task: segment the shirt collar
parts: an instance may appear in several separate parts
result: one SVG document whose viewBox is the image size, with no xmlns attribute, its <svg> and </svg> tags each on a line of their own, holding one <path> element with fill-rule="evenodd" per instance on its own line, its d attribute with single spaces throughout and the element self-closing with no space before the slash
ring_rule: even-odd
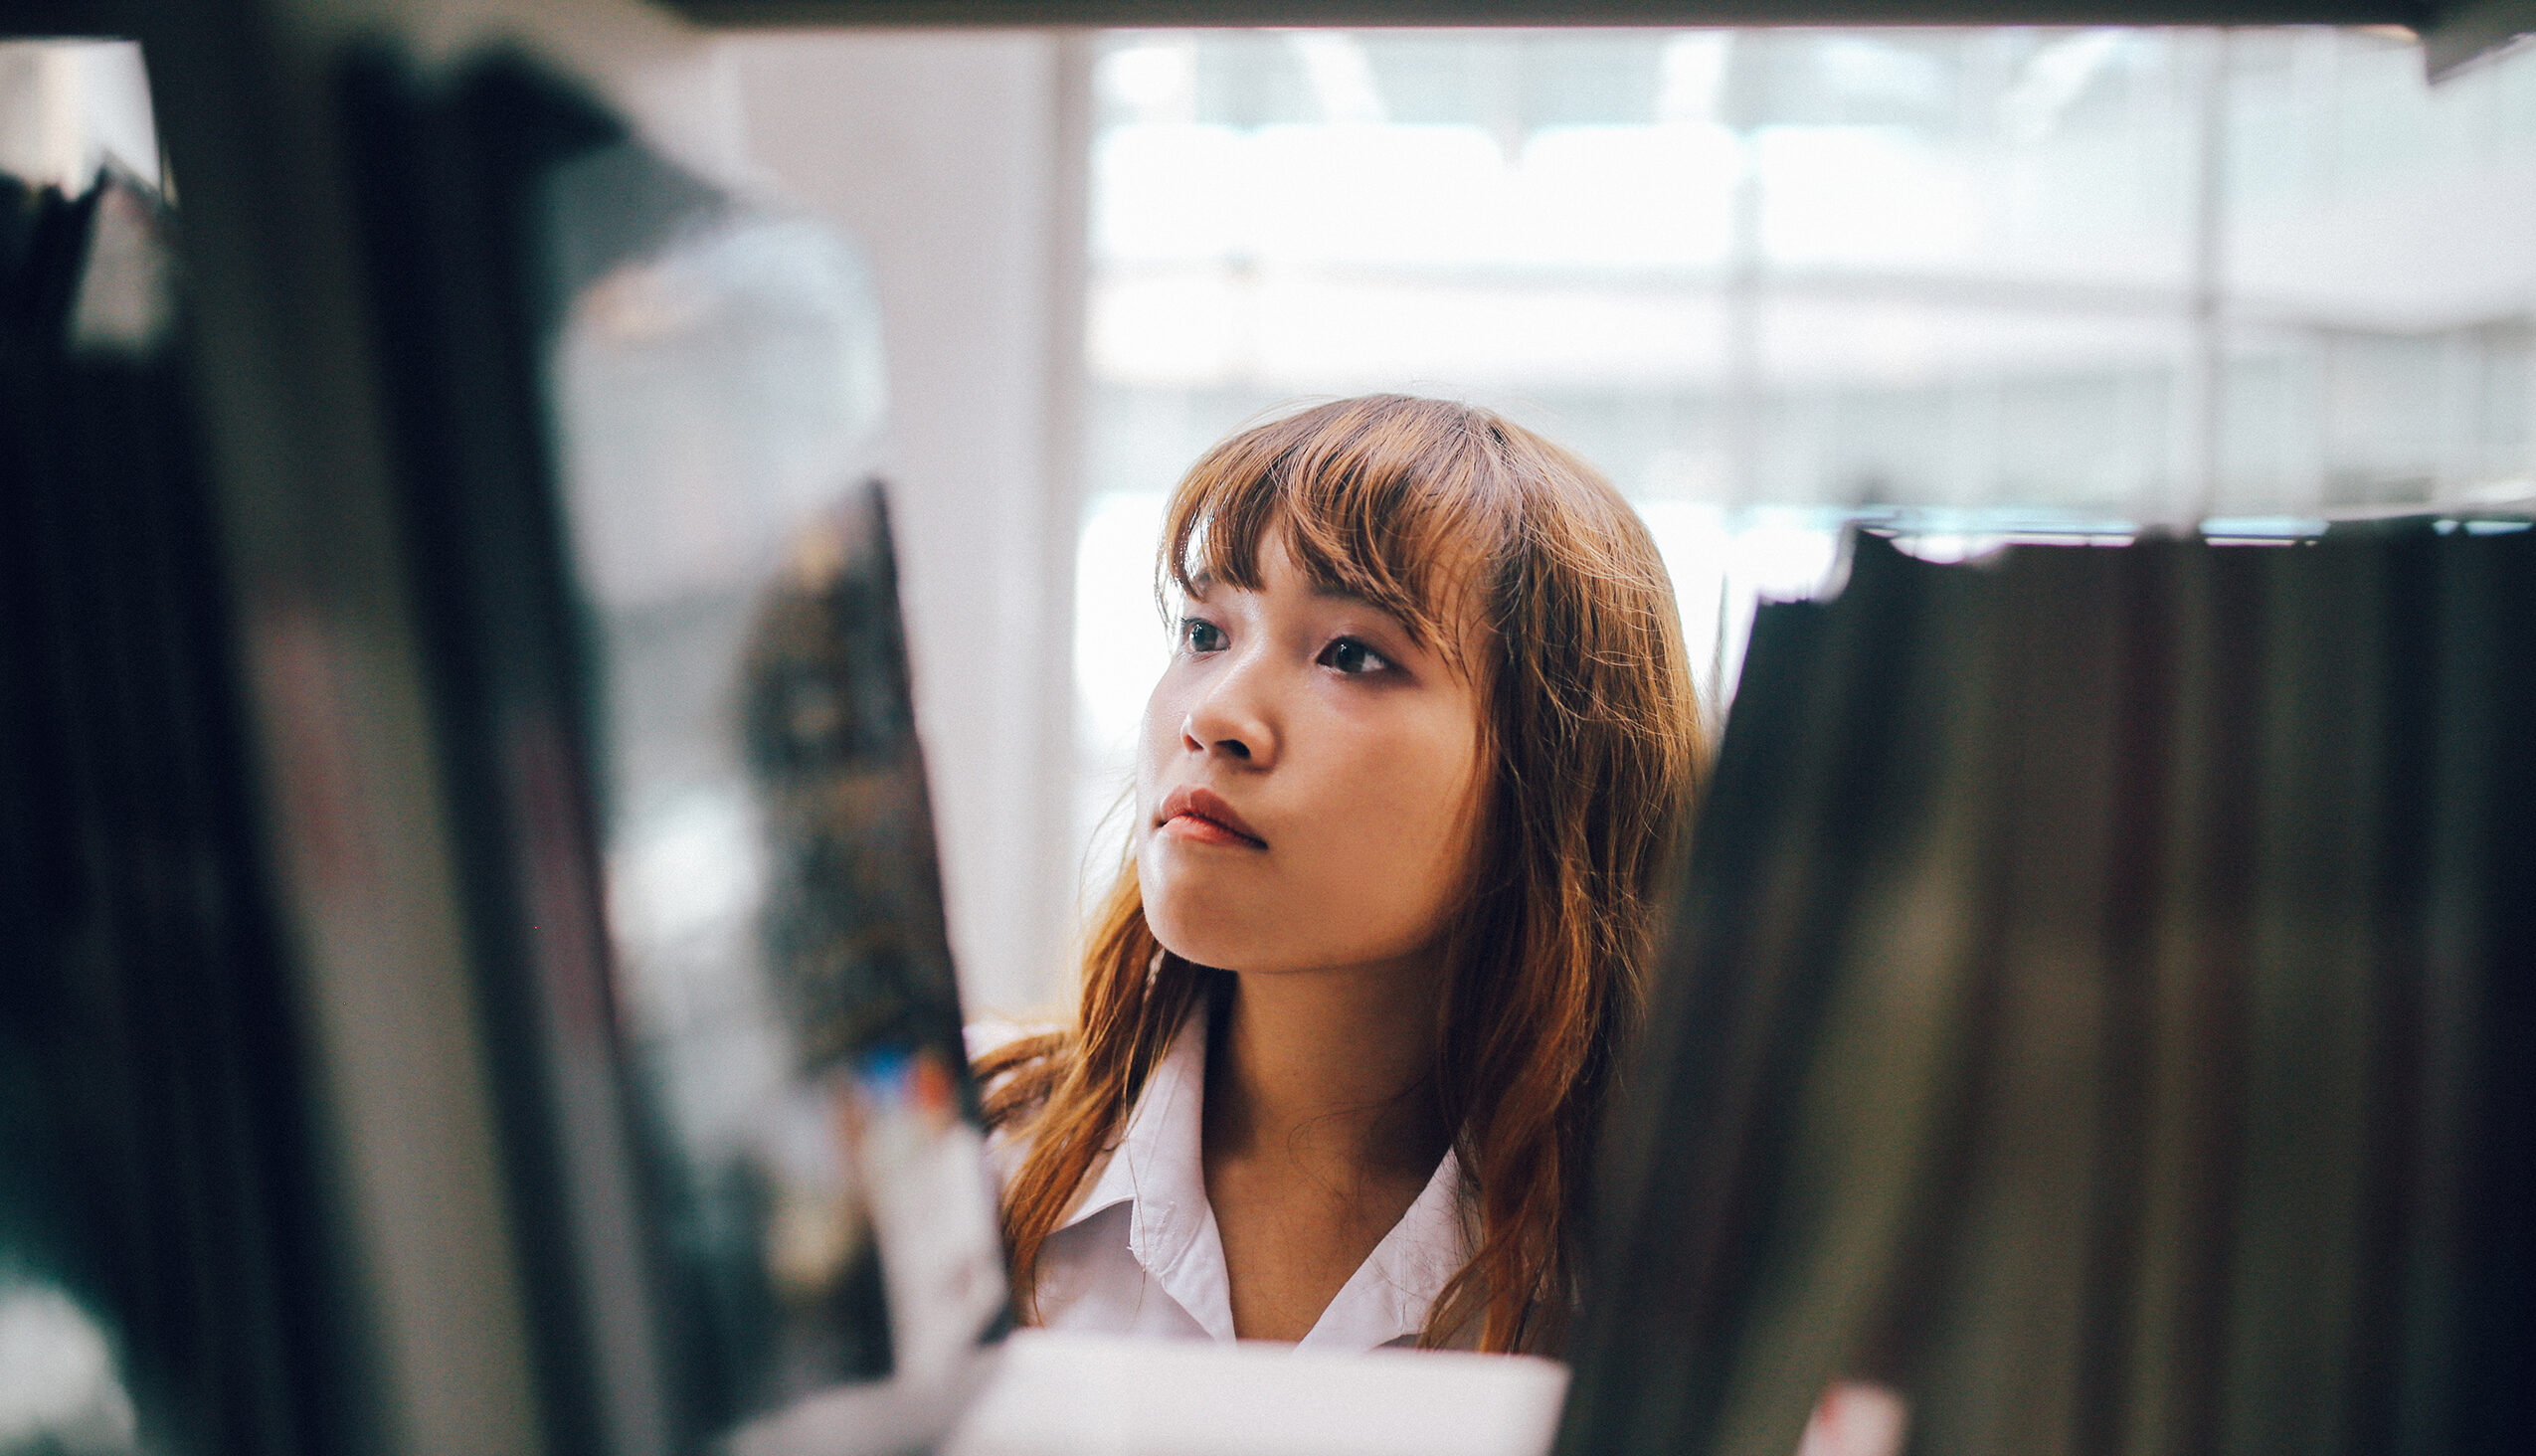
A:
<svg viewBox="0 0 2536 1456">
<path fill-rule="evenodd" d="M 1440 1293 L 1469 1258 L 1461 1177 L 1456 1154 L 1448 1149 L 1423 1190 L 1332 1301 L 1299 1347 L 1364 1350 L 1419 1336 Z"/>
<path fill-rule="evenodd" d="M 1215 1340 L 1233 1340 L 1228 1275 L 1203 1178 L 1201 1121 L 1209 1013 L 1201 999 L 1146 1081 L 1122 1135 L 1059 1227 L 1071 1227 L 1122 1203 L 1131 1205 L 1129 1248 L 1137 1263 Z M 1462 1180 L 1456 1155 L 1449 1148 L 1420 1194 L 1333 1300 L 1301 1346 L 1366 1350 L 1421 1333 L 1435 1299 L 1468 1258 Z"/>
<path fill-rule="evenodd" d="M 1203 1001 L 1182 1025 L 1145 1083 L 1120 1140 L 1060 1227 L 1069 1227 L 1120 1203 L 1130 1204 L 1129 1249 L 1139 1265 L 1214 1339 L 1233 1340 L 1228 1280 L 1213 1215 L 1204 1190 L 1202 1156 L 1202 1096 L 1204 1087 L 1207 1019 Z"/>
</svg>

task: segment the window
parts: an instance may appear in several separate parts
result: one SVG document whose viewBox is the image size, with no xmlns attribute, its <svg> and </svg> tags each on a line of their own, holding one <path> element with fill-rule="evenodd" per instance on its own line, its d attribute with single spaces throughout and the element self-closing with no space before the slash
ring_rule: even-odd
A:
<svg viewBox="0 0 2536 1456">
<path fill-rule="evenodd" d="M 1725 699 L 1755 596 L 1806 593 L 1830 570 L 1844 521 L 1881 518 L 1924 554 L 1959 555 L 2005 537 L 2127 540 L 2141 525 L 2189 523 L 2254 539 L 2297 534 L 2324 512 L 2522 500 L 2535 491 L 2529 356 L 2536 325 L 2536 60 L 2508 56 L 2430 89 L 2410 36 L 2366 31 L 1920 30 L 1118 33 L 1097 65 L 1088 320 L 1089 448 L 1078 585 L 1079 814 L 1087 834 L 1119 800 L 1140 707 L 1166 650 L 1146 586 L 1162 495 L 1203 448 L 1257 413 L 1295 399 L 1388 388 L 1461 397 L 1502 408 L 1596 461 L 1645 514 L 1670 562 L 1705 692 Z"/>
</svg>

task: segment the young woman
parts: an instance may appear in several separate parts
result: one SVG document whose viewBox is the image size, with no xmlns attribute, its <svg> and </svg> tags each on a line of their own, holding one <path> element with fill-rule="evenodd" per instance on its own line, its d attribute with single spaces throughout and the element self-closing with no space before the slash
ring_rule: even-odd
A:
<svg viewBox="0 0 2536 1456">
<path fill-rule="evenodd" d="M 1196 463 L 1171 500 L 1160 564 L 1177 645 L 1144 719 L 1128 859 L 1090 930 L 1075 1024 L 988 1050 L 978 1066 L 1008 1167 L 1002 1215 L 1025 1317 L 1053 1327 L 1357 1348 L 1409 1343 L 1500 1351 L 1555 1349 L 1572 1305 L 1579 1206 L 1618 1052 L 1636 1017 L 1655 891 L 1697 786 L 1704 742 L 1668 577 L 1643 523 L 1594 470 L 1545 440 L 1475 407 L 1385 395 L 1331 403 L 1236 434 Z"/>
</svg>

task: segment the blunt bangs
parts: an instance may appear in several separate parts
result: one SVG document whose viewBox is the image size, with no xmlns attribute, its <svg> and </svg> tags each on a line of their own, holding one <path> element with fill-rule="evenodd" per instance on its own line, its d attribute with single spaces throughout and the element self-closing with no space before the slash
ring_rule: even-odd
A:
<svg viewBox="0 0 2536 1456">
<path fill-rule="evenodd" d="M 1326 404 L 1243 431 L 1207 453 L 1183 478 L 1168 508 L 1157 596 L 1176 586 L 1194 595 L 1201 580 L 1257 591 L 1262 547 L 1281 528 L 1298 566 L 1316 589 L 1351 595 L 1396 618 L 1419 642 L 1461 667 L 1461 634 L 1453 629 L 1469 592 L 1485 602 L 1520 508 L 1506 438 L 1492 415 L 1457 404 L 1399 396 L 1373 396 Z"/>
</svg>

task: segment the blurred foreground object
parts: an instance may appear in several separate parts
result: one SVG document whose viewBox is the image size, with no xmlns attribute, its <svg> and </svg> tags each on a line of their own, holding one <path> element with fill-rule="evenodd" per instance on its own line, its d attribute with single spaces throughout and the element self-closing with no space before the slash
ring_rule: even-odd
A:
<svg viewBox="0 0 2536 1456">
<path fill-rule="evenodd" d="M 19 121 L 0 160 L 0 1452 L 125 1453 L 149 1450 L 298 1452 L 319 1447 L 347 1367 L 322 1291 L 332 1252 L 311 1226 L 313 1177 L 303 1143 L 311 1083 L 269 907 L 266 859 L 256 837 L 225 584 L 209 547 L 215 526 L 198 460 L 197 394 L 183 364 L 176 220 L 163 195 L 126 157 L 154 160 L 144 99 L 131 135 L 116 137 L 52 107 L 38 136 L 25 129 L 28 76 L 109 78 L 127 91 L 142 85 L 136 48 L 101 42 L 0 44 L 0 115 Z"/>
<path fill-rule="evenodd" d="M 1008 1304 L 1003 1255 L 945 922 L 924 767 L 916 730 L 888 523 L 879 486 L 866 483 L 803 533 L 759 620 L 746 664 L 744 729 L 766 824 L 772 882 L 765 939 L 783 1003 L 797 1105 L 806 1098 L 823 1114 L 819 1167 L 843 1171 L 835 1185 L 795 1175 L 790 1159 L 765 1161 L 777 1209 L 824 1197 L 829 1218 L 871 1229 L 825 1241 L 825 1256 L 807 1265 L 780 1253 L 781 1223 L 767 1230 L 769 1262 L 786 1305 L 778 1364 L 823 1359 L 827 1365 L 791 1373 L 801 1395 L 841 1375 L 892 1375 L 928 1385 L 949 1377 L 980 1341 L 998 1334 Z M 839 1355 L 860 1343 L 875 1354 L 858 1359 Z"/>
<path fill-rule="evenodd" d="M 1337 1355 L 1253 1342 L 1225 1345 L 1022 1330 L 996 1354 L 993 1371 L 940 1451 L 950 1456 L 1312 1456 L 1341 1452 L 1387 1456 L 1535 1456 L 1546 1447 L 1566 1383 L 1565 1368 L 1541 1358 L 1389 1350 Z M 828 1402 L 807 1402 L 785 1417 L 747 1429 L 729 1447 L 734 1456 L 825 1456 L 868 1436 L 877 1423 L 857 1402 L 866 1392 L 848 1390 Z"/>
<path fill-rule="evenodd" d="M 1928 565 L 1860 535 L 1838 600 L 1764 608 L 1685 884 L 1634 1099 L 1618 1129 L 1562 1451 L 1788 1452 L 1826 1385 L 1854 1377 L 1900 1393 L 1912 1449 L 1950 1453 L 2518 1450 L 2531 1352 L 2530 969 L 2536 905 L 2536 539 L 2523 519 L 2418 519 L 2356 526 L 2273 548 L 2154 539 L 2123 547 L 2027 547 L 1959 566 Z"/>
<path fill-rule="evenodd" d="M 339 77 L 379 346 L 392 380 L 400 495 L 438 731 L 465 872 L 461 890 L 537 1342 L 535 1373 L 563 1446 L 634 1455 L 700 1448 L 738 1424 L 843 1382 L 925 1385 L 923 1407 L 1000 1328 L 1006 1290 L 947 936 L 889 531 L 878 488 L 853 466 L 878 407 L 871 320 L 850 244 L 742 200 L 662 155 L 583 88 L 516 54 L 495 51 L 437 73 L 382 49 L 351 54 Z"/>
</svg>

